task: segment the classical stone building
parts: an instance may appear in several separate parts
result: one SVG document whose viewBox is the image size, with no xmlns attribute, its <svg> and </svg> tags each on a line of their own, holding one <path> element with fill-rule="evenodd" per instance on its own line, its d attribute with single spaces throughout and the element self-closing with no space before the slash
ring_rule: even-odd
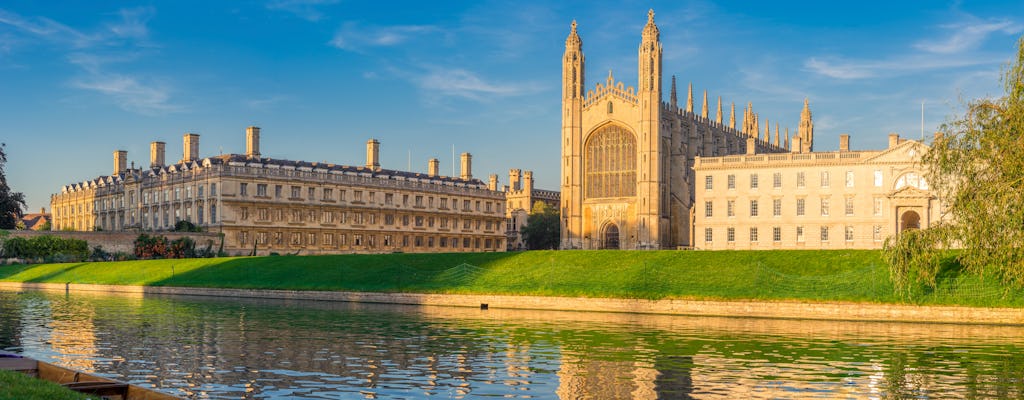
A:
<svg viewBox="0 0 1024 400">
<path fill-rule="evenodd" d="M 721 156 L 733 154 L 786 152 L 791 147 L 797 151 L 811 151 L 813 144 L 813 124 L 808 116 L 798 135 L 790 143 L 788 131 L 781 142 L 778 124 L 772 138 L 769 121 L 762 122 L 749 103 L 743 114 L 741 127 L 737 128 L 735 105 L 731 105 L 728 123 L 724 121 L 721 97 L 717 103 L 717 111 L 711 116 L 706 91 L 700 113 L 694 112 L 692 84 L 685 107 L 678 106 L 674 77 L 669 102 L 664 101 L 662 90 L 662 46 L 652 10 L 643 31 L 638 53 L 638 87 L 627 87 L 609 74 L 605 81 L 585 92 L 583 44 L 573 21 L 563 57 L 561 192 L 562 248 L 601 248 L 642 249 L 671 248 L 690 245 L 690 230 L 695 180 L 692 163 L 697 156 Z"/>
<path fill-rule="evenodd" d="M 274 159 L 260 155 L 258 127 L 248 127 L 246 154 L 227 154 L 203 158 L 199 156 L 199 135 L 185 134 L 183 158 L 177 163 L 165 164 L 165 143 L 151 143 L 151 166 L 142 169 L 127 165 L 127 152 L 115 151 L 113 174 L 66 186 L 50 197 L 54 229 L 163 231 L 173 229 L 178 221 L 189 221 L 210 232 L 224 233 L 224 250 L 232 254 L 266 254 L 271 252 L 313 254 L 356 252 L 432 252 L 505 251 L 505 194 L 488 189 L 487 185 L 471 176 L 471 155 L 463 152 L 461 177 L 439 176 L 437 159 L 430 161 L 428 174 L 382 169 L 379 160 L 379 141 L 368 140 L 366 166 L 354 166 Z"/>
<path fill-rule="evenodd" d="M 925 181 L 919 160 L 928 147 L 919 141 L 901 139 L 895 134 L 890 134 L 888 148 L 880 151 L 850 151 L 848 135 L 841 135 L 839 150 L 834 152 L 735 155 L 720 157 L 697 157 L 694 170 L 702 185 L 696 191 L 695 230 L 694 247 L 700 249 L 880 249 L 886 237 L 907 229 L 927 228 L 939 220 L 943 214 L 938 200 Z"/>
<path fill-rule="evenodd" d="M 515 250 L 526 249 L 521 230 L 526 225 L 528 216 L 536 202 L 543 202 L 556 211 L 560 205 L 560 199 L 559 192 L 555 191 L 534 188 L 532 171 L 523 171 L 519 169 L 509 169 L 509 184 L 503 188 L 506 200 L 506 231 L 508 250 Z M 490 185 L 493 191 L 497 189 L 497 175 L 490 175 Z"/>
</svg>

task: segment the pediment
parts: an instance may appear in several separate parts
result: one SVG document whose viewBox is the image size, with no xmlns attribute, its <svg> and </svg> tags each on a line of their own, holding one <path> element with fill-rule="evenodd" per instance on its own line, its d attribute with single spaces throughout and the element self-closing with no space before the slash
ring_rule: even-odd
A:
<svg viewBox="0 0 1024 400">
<path fill-rule="evenodd" d="M 898 190 L 892 192 L 887 196 L 892 199 L 900 198 L 904 199 L 913 198 L 930 198 L 935 196 L 932 192 L 923 190 L 912 186 L 906 186 Z"/>
<path fill-rule="evenodd" d="M 914 140 L 906 140 L 895 147 L 885 150 L 865 160 L 864 163 L 904 163 L 908 162 L 915 163 L 919 162 L 923 154 L 928 151 L 929 147 L 921 142 Z"/>
</svg>

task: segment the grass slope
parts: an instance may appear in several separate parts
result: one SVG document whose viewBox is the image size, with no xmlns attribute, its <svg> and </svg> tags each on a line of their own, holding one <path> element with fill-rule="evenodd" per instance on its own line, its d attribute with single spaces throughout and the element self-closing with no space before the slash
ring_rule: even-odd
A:
<svg viewBox="0 0 1024 400">
<path fill-rule="evenodd" d="M 72 391 L 55 383 L 34 378 L 19 372 L 4 370 L 0 370 L 0 400 L 26 400 L 35 399 L 58 400 L 73 400 L 98 399 L 98 397 L 86 395 Z"/>
<path fill-rule="evenodd" d="M 810 250 L 802 251 L 535 251 L 523 252 L 249 257 L 56 264 L 0 267 L 0 281 L 273 289 L 528 295 L 629 298 L 760 299 L 783 299 L 896 303 L 907 301 L 895 295 L 879 250 Z M 975 276 L 953 274 L 944 277 L 936 291 L 914 293 L 913 302 L 927 304 L 958 304 L 980 306 L 1024 306 L 1024 295 Z"/>
</svg>

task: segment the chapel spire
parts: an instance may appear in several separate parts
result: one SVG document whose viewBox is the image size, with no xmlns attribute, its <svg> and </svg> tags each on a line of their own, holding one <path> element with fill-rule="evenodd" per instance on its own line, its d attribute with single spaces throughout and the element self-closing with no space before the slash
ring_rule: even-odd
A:
<svg viewBox="0 0 1024 400">
<path fill-rule="evenodd" d="M 718 96 L 716 122 L 720 124 L 723 122 L 723 116 L 722 103 L 721 96 Z"/>
<path fill-rule="evenodd" d="M 674 74 L 672 77 L 671 84 L 670 99 L 670 103 L 673 108 L 677 107 L 677 100 L 676 81 L 676 77 Z"/>
<path fill-rule="evenodd" d="M 688 86 L 688 91 L 686 107 L 686 111 L 690 113 L 694 112 L 693 111 L 693 99 L 692 82 L 690 82 Z"/>
<path fill-rule="evenodd" d="M 566 47 L 563 58 L 563 98 L 570 99 L 583 97 L 584 80 L 584 58 L 582 50 L 582 42 L 577 32 L 577 24 L 574 19 L 571 24 L 571 30 L 566 40 Z"/>
<path fill-rule="evenodd" d="M 801 118 L 797 135 L 801 140 L 800 142 L 801 148 L 796 150 L 802 152 L 813 152 L 813 138 L 814 132 L 812 114 L 809 108 L 809 100 L 805 98 L 804 106 L 801 114 Z"/>
<path fill-rule="evenodd" d="M 703 98 L 702 111 L 702 115 L 706 120 L 709 116 L 709 109 L 707 91 L 706 89 L 704 92 Z"/>
<path fill-rule="evenodd" d="M 731 104 L 730 120 L 729 123 L 730 128 L 734 129 L 735 131 L 736 127 L 736 121 L 735 104 L 733 101 Z"/>
</svg>

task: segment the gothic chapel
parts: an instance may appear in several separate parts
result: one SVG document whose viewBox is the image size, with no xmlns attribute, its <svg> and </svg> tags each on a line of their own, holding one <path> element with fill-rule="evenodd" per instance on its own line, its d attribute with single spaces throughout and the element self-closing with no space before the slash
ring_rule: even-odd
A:
<svg viewBox="0 0 1024 400">
<path fill-rule="evenodd" d="M 781 144 L 778 123 L 772 140 L 769 123 L 765 121 L 762 136 L 758 116 L 749 104 L 744 111 L 741 129 L 736 129 L 735 103 L 731 106 L 729 122 L 723 122 L 722 100 L 719 96 L 715 118 L 710 117 L 706 90 L 700 114 L 694 112 L 692 85 L 684 108 L 677 106 L 675 78 L 673 76 L 669 103 L 662 100 L 662 46 L 652 10 L 643 29 L 638 56 L 638 87 L 634 88 L 615 81 L 610 71 L 606 81 L 585 92 L 584 56 L 576 22 L 572 22 L 563 58 L 561 215 L 562 219 L 561 246 L 566 249 L 666 249 L 692 245 L 691 232 L 695 182 L 693 169 L 695 157 L 761 153 L 789 152 L 791 142 L 787 131 Z M 805 101 L 799 132 L 792 140 L 793 152 L 811 152 L 813 142 L 813 124 Z"/>
</svg>

